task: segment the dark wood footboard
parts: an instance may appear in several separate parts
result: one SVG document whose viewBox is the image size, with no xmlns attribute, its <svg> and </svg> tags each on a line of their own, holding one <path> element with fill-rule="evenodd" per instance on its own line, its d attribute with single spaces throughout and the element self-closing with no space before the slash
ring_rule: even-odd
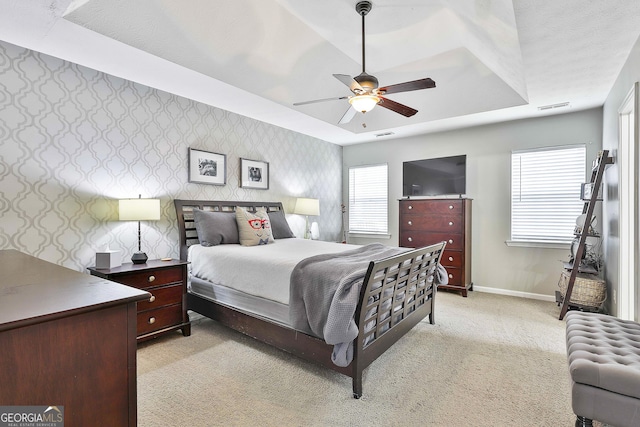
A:
<svg viewBox="0 0 640 427">
<path fill-rule="evenodd" d="M 353 393 L 358 399 L 362 393 L 362 371 L 418 323 L 428 316 L 431 324 L 435 322 L 434 312 L 436 291 L 435 278 L 438 263 L 445 246 L 445 241 L 431 246 L 417 249 L 395 256 L 370 263 L 361 291 L 360 301 L 355 315 L 359 330 L 359 334 L 354 343 L 354 359 L 352 363 Z"/>
<path fill-rule="evenodd" d="M 426 317 L 433 323 L 436 291 L 435 278 L 437 265 L 446 243 L 442 242 L 428 247 L 411 250 L 392 257 L 370 262 L 360 293 L 360 301 L 356 310 L 355 319 L 359 329 L 358 337 L 354 341 L 354 359 L 348 367 L 340 367 L 332 363 L 331 356 L 333 347 L 322 340 L 260 317 L 252 315 L 192 293 L 187 294 L 187 308 L 208 317 L 249 336 L 295 355 L 351 377 L 354 398 L 362 397 L 363 387 L 362 380 L 363 372 L 367 367 L 413 327 Z M 189 244 L 198 243 L 191 211 L 194 207 L 220 211 L 222 206 L 265 207 L 271 210 L 283 209 L 280 203 L 216 202 L 175 200 L 181 243 L 181 255 L 185 260 Z"/>
</svg>

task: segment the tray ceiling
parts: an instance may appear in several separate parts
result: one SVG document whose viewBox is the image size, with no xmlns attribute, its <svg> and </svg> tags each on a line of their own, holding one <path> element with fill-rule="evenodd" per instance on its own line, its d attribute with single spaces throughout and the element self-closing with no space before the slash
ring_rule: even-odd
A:
<svg viewBox="0 0 640 427">
<path fill-rule="evenodd" d="M 437 82 L 435 88 L 387 96 L 420 111 L 409 119 L 379 106 L 344 125 L 337 124 L 349 105 L 345 99 L 294 107 L 295 102 L 350 95 L 349 89 L 331 75 L 337 73 L 355 76 L 361 72 L 361 19 L 355 10 L 355 0 L 328 0 L 317 2 L 293 0 L 229 1 L 91 0 L 39 2 L 17 2 L 0 0 L 4 13 L 0 39 L 18 44 L 151 86 L 339 144 L 349 144 L 377 139 L 376 135 L 391 133 L 393 138 L 486 123 L 601 106 L 640 32 L 640 2 L 629 0 L 611 2 L 572 0 L 521 0 L 514 2 L 507 0 L 373 0 L 373 8 L 366 18 L 366 71 L 379 79 L 381 86 L 429 77 Z M 569 107 L 540 110 L 543 106 L 567 103 Z"/>
</svg>

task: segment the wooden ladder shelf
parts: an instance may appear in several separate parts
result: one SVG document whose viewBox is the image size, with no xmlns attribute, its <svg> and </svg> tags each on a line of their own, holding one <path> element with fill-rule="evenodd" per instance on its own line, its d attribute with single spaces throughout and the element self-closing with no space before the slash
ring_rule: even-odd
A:
<svg viewBox="0 0 640 427">
<path fill-rule="evenodd" d="M 589 184 L 592 185 L 590 198 L 585 201 L 582 213 L 585 215 L 585 220 L 579 235 L 579 243 L 575 255 L 566 291 L 562 303 L 559 319 L 562 321 L 568 310 L 573 289 L 583 255 L 585 254 L 585 243 L 588 236 L 593 217 L 596 202 L 599 201 L 598 198 L 606 165 L 613 163 L 613 158 L 608 156 L 609 150 L 602 150 L 599 153 L 595 164 L 592 169 L 591 178 Z"/>
</svg>

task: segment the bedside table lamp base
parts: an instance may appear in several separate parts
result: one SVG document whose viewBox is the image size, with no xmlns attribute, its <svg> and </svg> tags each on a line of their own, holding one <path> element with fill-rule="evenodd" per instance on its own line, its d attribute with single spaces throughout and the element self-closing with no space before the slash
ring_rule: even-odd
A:
<svg viewBox="0 0 640 427">
<path fill-rule="evenodd" d="M 148 258 L 145 252 L 136 252 L 132 255 L 131 260 L 133 264 L 143 264 L 147 262 Z"/>
<path fill-rule="evenodd" d="M 141 221 L 160 220 L 160 199 L 142 199 L 140 194 L 138 199 L 127 199 L 119 200 L 119 219 L 123 221 L 138 221 L 138 251 L 134 253 L 131 259 L 133 264 L 145 264 L 148 259 L 147 255 L 141 249 Z"/>
<path fill-rule="evenodd" d="M 148 258 L 146 254 L 147 253 L 142 252 L 141 249 L 141 234 L 140 221 L 138 221 L 138 251 L 133 254 L 131 260 L 133 264 L 143 264 L 147 262 Z"/>
<path fill-rule="evenodd" d="M 319 216 L 319 200 L 310 198 L 297 198 L 296 203 L 293 214 L 305 215 L 305 228 L 304 239 L 312 239 L 312 230 L 310 226 L 308 216 Z"/>
</svg>

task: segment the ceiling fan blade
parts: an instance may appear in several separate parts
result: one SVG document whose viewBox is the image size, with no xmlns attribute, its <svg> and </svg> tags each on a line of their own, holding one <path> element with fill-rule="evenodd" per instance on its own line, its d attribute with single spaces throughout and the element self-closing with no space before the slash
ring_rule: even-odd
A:
<svg viewBox="0 0 640 427">
<path fill-rule="evenodd" d="M 354 93 L 360 93 L 364 92 L 364 90 L 360 84 L 350 76 L 349 75 L 339 74 L 333 74 L 334 77 L 350 88 L 350 90 Z"/>
<path fill-rule="evenodd" d="M 392 85 L 384 87 L 378 89 L 378 92 L 382 94 L 388 94 L 402 92 L 433 88 L 436 86 L 435 82 L 430 78 L 424 78 L 426 79 L 421 79 Z"/>
<path fill-rule="evenodd" d="M 309 101 L 299 102 L 292 104 L 295 106 L 305 105 L 310 104 L 323 102 L 335 100 L 340 100 L 347 99 L 350 97 L 346 96 L 341 96 L 343 97 L 338 97 L 319 99 Z"/>
<path fill-rule="evenodd" d="M 395 112 L 405 116 L 406 117 L 410 117 L 416 114 L 419 111 L 412 108 L 402 104 L 396 102 L 384 97 L 380 97 L 381 101 L 377 105 Z"/>
<path fill-rule="evenodd" d="M 354 109 L 350 105 L 347 111 L 346 111 L 342 117 L 339 122 L 339 124 L 345 124 L 350 122 L 356 114 L 358 112 Z"/>
</svg>

